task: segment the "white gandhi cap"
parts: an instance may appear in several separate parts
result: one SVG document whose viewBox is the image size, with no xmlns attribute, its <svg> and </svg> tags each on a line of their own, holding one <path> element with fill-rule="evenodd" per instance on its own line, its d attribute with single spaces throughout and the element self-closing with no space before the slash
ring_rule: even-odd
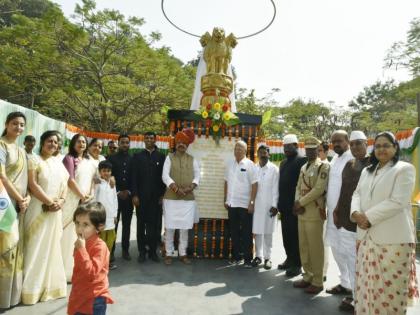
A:
<svg viewBox="0 0 420 315">
<path fill-rule="evenodd" d="M 298 139 L 296 135 L 294 134 L 289 134 L 285 136 L 284 135 L 283 141 L 283 145 L 295 143 L 298 143 Z"/>
<path fill-rule="evenodd" d="M 352 131 L 350 137 L 349 141 L 360 140 L 367 140 L 367 138 L 363 131 Z"/>
</svg>

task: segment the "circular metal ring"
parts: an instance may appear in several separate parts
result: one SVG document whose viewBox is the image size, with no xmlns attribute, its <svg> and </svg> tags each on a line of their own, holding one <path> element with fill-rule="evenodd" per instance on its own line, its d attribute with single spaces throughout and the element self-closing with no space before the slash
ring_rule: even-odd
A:
<svg viewBox="0 0 420 315">
<path fill-rule="evenodd" d="M 270 27 L 274 21 L 276 16 L 276 6 L 274 2 L 274 0 L 270 0 L 271 3 L 273 7 L 273 14 L 272 18 L 268 24 L 265 27 L 258 31 L 254 33 L 244 36 L 237 37 L 238 40 L 247 38 L 252 37 L 261 33 Z M 177 29 L 182 32 L 192 36 L 195 37 L 201 38 L 201 36 L 187 31 L 181 28 L 171 21 L 167 15 L 164 8 L 164 0 L 161 0 L 161 9 L 164 16 L 169 23 Z"/>
</svg>

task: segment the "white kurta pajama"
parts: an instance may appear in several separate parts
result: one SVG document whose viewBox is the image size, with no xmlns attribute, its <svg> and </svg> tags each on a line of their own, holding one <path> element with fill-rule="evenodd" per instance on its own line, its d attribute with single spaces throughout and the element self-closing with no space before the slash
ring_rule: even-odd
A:
<svg viewBox="0 0 420 315">
<path fill-rule="evenodd" d="M 269 161 L 268 161 L 266 165 L 262 167 L 258 164 L 257 168 L 258 184 L 258 190 L 255 201 L 255 209 L 253 217 L 253 232 L 255 235 L 256 257 L 267 259 L 271 259 L 272 236 L 276 223 L 276 216 L 271 217 L 270 210 L 272 207 L 277 208 L 279 193 L 278 187 L 279 179 L 279 168 Z"/>
<path fill-rule="evenodd" d="M 345 239 L 348 232 L 343 228 L 337 229 L 334 223 L 333 216 L 333 212 L 337 205 L 342 184 L 342 173 L 346 163 L 354 158 L 349 149 L 340 156 L 335 155 L 330 163 L 330 168 L 327 192 L 327 210 L 328 214 L 327 221 L 327 226 L 325 240 L 325 245 L 330 246 L 335 260 L 340 270 L 340 285 L 350 290 L 352 286 L 349 275 L 349 272 L 346 266 L 347 253 L 346 248 L 342 248 L 345 243 L 341 238 Z"/>
<path fill-rule="evenodd" d="M 196 201 L 194 200 L 177 200 L 163 199 L 163 207 L 164 223 L 166 231 L 165 236 L 165 248 L 167 256 L 174 256 L 174 234 L 176 229 L 180 229 L 179 250 L 179 256 L 185 256 L 188 243 L 188 230 L 192 228 L 194 223 L 198 223 L 199 217 Z M 170 176 L 171 164 L 171 160 L 168 155 L 165 161 L 162 173 L 162 180 L 168 188 L 174 181 Z M 193 163 L 193 168 L 194 178 L 192 182 L 198 186 L 200 177 L 200 168 L 198 163 L 194 158 Z"/>
</svg>

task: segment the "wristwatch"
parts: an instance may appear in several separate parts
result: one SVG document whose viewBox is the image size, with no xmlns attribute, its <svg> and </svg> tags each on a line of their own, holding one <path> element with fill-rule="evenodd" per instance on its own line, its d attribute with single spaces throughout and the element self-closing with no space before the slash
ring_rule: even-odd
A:
<svg viewBox="0 0 420 315">
<path fill-rule="evenodd" d="M 254 205 L 254 201 L 252 199 L 250 202 L 251 205 Z"/>
</svg>

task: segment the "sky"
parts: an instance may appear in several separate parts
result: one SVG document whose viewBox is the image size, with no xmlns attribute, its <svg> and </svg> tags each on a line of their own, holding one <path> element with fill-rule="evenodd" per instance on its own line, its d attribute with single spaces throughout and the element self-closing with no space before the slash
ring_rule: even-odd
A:
<svg viewBox="0 0 420 315">
<path fill-rule="evenodd" d="M 277 16 L 271 27 L 259 35 L 239 41 L 233 52 L 232 64 L 237 72 L 236 88 L 255 89 L 257 97 L 266 96 L 274 87 L 281 90 L 273 96 L 280 105 L 284 105 L 293 98 L 318 101 L 334 107 L 344 107 L 366 87 L 379 80 L 383 81 L 393 78 L 398 82 L 412 79 L 405 69 L 394 70 L 384 69 L 384 58 L 388 50 L 395 41 L 405 41 L 410 21 L 416 17 L 420 17 L 420 0 L 274 0 L 277 10 Z M 165 0 L 164 5 L 167 15 L 175 24 L 191 33 L 201 35 L 217 26 L 224 27 L 226 34 L 233 33 L 238 37 L 254 33 L 269 23 L 273 14 L 273 7 L 270 0 Z M 140 29 L 144 35 L 158 30 L 163 36 L 158 44 L 170 47 L 174 56 L 185 62 L 195 59 L 201 47 L 198 38 L 182 33 L 167 22 L 161 10 L 161 0 L 96 0 L 98 9 L 110 8 L 118 10 L 126 16 L 135 16 L 145 18 L 146 24 Z M 66 16 L 70 17 L 78 0 L 52 0 L 60 5 Z"/>
</svg>

